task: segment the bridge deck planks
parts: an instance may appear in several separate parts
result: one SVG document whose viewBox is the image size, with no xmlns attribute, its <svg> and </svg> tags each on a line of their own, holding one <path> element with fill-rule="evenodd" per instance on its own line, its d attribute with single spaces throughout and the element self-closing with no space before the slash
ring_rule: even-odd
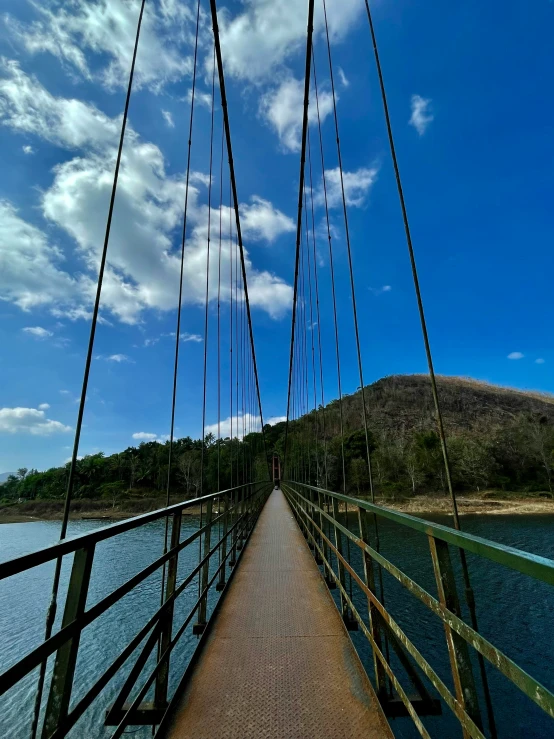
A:
<svg viewBox="0 0 554 739">
<path fill-rule="evenodd" d="M 270 738 L 369 739 L 393 736 L 336 608 L 282 492 L 275 489 L 264 507 L 189 684 L 182 696 L 177 696 L 173 717 L 166 735 L 172 739 L 248 739 Z"/>
</svg>

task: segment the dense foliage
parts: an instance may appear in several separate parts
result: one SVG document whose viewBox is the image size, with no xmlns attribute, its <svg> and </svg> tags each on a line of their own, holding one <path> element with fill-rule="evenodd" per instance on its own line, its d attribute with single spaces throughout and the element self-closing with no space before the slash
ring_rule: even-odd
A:
<svg viewBox="0 0 554 739">
<path fill-rule="evenodd" d="M 554 398 L 502 388 L 459 378 L 439 378 L 439 389 L 455 488 L 459 490 L 479 490 L 490 488 L 522 492 L 545 491 L 552 493 L 554 458 Z M 397 376 L 382 379 L 366 389 L 371 460 L 376 492 L 386 498 L 403 497 L 425 492 L 444 492 L 445 478 L 439 438 L 437 434 L 429 383 L 425 376 Z M 340 408 L 336 400 L 290 423 L 288 441 L 289 475 L 340 491 L 343 483 L 343 449 L 347 491 L 358 496 L 369 492 L 365 434 L 362 425 L 361 393 L 357 392 L 342 399 L 343 437 L 340 433 Z M 174 442 L 170 488 L 173 496 L 187 498 L 233 486 L 247 480 L 267 477 L 268 471 L 261 434 L 251 434 L 242 441 L 226 439 L 219 444 L 211 434 L 203 442 L 189 437 Z M 167 484 L 169 443 L 148 442 L 107 457 L 100 453 L 84 457 L 78 464 L 74 498 L 110 500 L 113 505 L 127 497 L 154 497 L 163 495 Z M 48 499 L 64 497 L 69 465 L 40 472 L 21 469 L 0 488 L 3 499 Z M 267 455 L 284 455 L 285 423 L 264 427 Z M 204 460 L 204 476 L 201 480 L 202 456 Z"/>
</svg>

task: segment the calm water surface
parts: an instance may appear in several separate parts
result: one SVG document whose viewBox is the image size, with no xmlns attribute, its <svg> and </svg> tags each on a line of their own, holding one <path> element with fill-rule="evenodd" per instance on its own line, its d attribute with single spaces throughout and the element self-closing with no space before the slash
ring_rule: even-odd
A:
<svg viewBox="0 0 554 739">
<path fill-rule="evenodd" d="M 469 563 L 476 597 L 480 630 L 484 636 L 550 689 L 554 691 L 554 589 L 502 567 L 470 556 Z M 160 574 L 151 576 L 83 632 L 76 674 L 80 677 L 75 689 L 72 704 L 82 697 L 160 604 Z M 0 583 L 0 665 L 4 670 L 42 641 L 54 567 L 51 563 Z M 97 545 L 87 607 L 94 604 L 160 555 L 163 547 L 163 523 L 156 522 Z M 450 688 L 452 688 L 443 628 L 439 620 L 385 572 L 386 603 L 393 616 Z M 554 516 L 467 516 L 462 519 L 466 531 L 554 559 Z M 489 673 L 500 737 L 535 739 L 554 736 L 554 723 L 503 677 L 490 668 Z M 436 592 L 426 537 L 388 522 L 381 529 L 382 553 L 435 596 Z M 0 737 L 25 738 L 29 733 L 37 675 L 35 671 L 0 699 Z M 0 562 L 55 542 L 59 534 L 59 521 L 0 525 Z M 77 724 L 71 735 L 84 739 L 110 736 L 112 730 L 102 728 L 104 711 L 124 679 L 125 672 L 110 684 Z M 170 687 L 173 691 L 197 641 L 188 628 L 172 659 Z M 443 716 L 423 719 L 433 737 L 461 737 L 458 726 L 445 706 Z M 177 620 L 180 624 L 197 598 L 198 585 L 195 581 L 177 602 Z M 196 543 L 179 558 L 181 578 L 199 561 Z M 398 719 L 391 723 L 396 736 L 409 738 L 416 735 L 408 719 Z M 354 633 L 353 639 L 370 673 L 372 660 L 364 636 Z M 70 522 L 69 537 L 102 526 L 106 522 Z M 198 517 L 184 518 L 182 538 L 199 527 Z M 72 558 L 65 558 L 60 593 L 65 593 Z M 354 599 L 362 613 L 366 601 L 354 589 Z M 150 730 L 142 729 L 132 735 L 138 738 L 151 736 Z M 448 523 L 447 518 L 433 517 L 437 522 Z M 58 620 L 63 612 L 63 602 L 58 608 Z"/>
</svg>

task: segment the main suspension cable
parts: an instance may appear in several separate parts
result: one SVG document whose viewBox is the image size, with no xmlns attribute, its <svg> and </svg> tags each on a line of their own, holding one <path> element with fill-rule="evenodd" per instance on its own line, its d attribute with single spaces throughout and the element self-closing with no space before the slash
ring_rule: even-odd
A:
<svg viewBox="0 0 554 739">
<path fill-rule="evenodd" d="M 301 150 L 300 167 L 296 240 L 295 269 L 294 280 L 289 367 L 289 372 L 287 398 L 287 415 L 285 431 L 284 454 L 284 475 L 286 474 L 287 452 L 291 396 L 291 390 L 295 336 L 298 289 L 298 278 L 300 245 L 302 230 L 302 209 L 303 201 L 305 157 L 308 122 L 309 91 L 310 87 L 312 50 L 314 0 L 309 0 L 308 7 L 307 35 L 305 69 Z"/>
<path fill-rule="evenodd" d="M 453 489 L 450 464 L 443 421 L 426 322 L 410 228 L 400 174 L 382 70 L 373 20 L 368 0 L 365 0 L 366 10 L 378 76 L 381 96 L 389 142 L 389 146 L 396 180 L 411 268 L 429 373 L 436 418 L 443 458 L 448 489 L 451 500 L 454 525 L 457 530 L 461 530 L 460 522 L 456 498 Z M 478 632 L 478 624 L 473 591 L 471 585 L 466 555 L 463 549 L 459 550 L 465 588 L 465 595 L 473 628 Z M 479 652 L 478 659 L 486 706 L 490 733 L 493 738 L 497 736 L 496 726 L 484 658 Z"/>
<path fill-rule="evenodd" d="M 239 207 L 234 166 L 226 92 L 218 23 L 216 0 L 210 0 L 210 4 L 214 41 L 215 45 L 222 106 L 229 163 L 238 244 L 240 251 L 240 257 L 246 309 L 248 322 L 250 345 L 255 377 L 257 396 L 268 476 L 271 479 L 264 428 L 261 397 L 255 350 L 253 330 L 247 284 L 247 278 L 240 220 Z"/>
<path fill-rule="evenodd" d="M 131 95 L 139 41 L 146 0 L 142 0 L 139 13 L 127 90 L 115 167 L 104 240 L 101 256 L 86 359 L 77 419 L 75 435 L 67 486 L 60 535 L 60 540 L 65 539 L 67 530 L 78 456 L 80 438 L 88 387 L 101 295 L 116 194 Z M 56 561 L 50 604 L 46 615 L 45 632 L 45 642 L 51 637 L 57 609 L 57 598 L 63 557 L 59 557 Z M 40 715 L 47 661 L 45 659 L 40 666 L 31 730 L 32 739 L 36 737 Z"/>
</svg>

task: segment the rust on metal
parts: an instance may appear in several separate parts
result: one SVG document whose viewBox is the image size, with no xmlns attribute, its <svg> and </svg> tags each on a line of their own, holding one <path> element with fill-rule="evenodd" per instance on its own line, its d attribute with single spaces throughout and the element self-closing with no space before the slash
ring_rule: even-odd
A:
<svg viewBox="0 0 554 739">
<path fill-rule="evenodd" d="M 176 698 L 173 719 L 165 735 L 174 739 L 251 739 L 262 737 L 306 739 L 313 737 L 335 739 L 374 739 L 393 736 L 374 692 L 349 638 L 342 620 L 324 583 L 282 492 L 275 489 L 266 503 L 192 677 L 182 696 Z"/>
</svg>

